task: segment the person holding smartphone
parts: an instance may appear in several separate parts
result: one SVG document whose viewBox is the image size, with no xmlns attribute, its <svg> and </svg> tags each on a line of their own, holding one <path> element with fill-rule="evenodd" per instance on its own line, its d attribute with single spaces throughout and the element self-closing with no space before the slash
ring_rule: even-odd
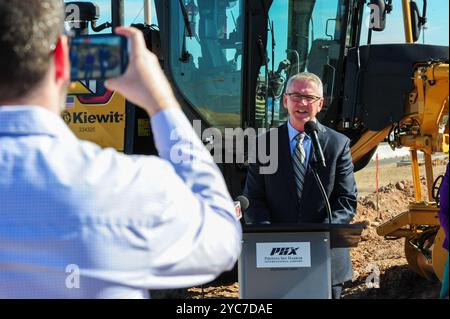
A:
<svg viewBox="0 0 450 319">
<path fill-rule="evenodd" d="M 234 206 L 220 171 L 185 117 L 155 56 L 147 50 L 143 36 L 137 29 L 121 27 L 114 31 L 130 40 L 129 67 L 122 76 L 107 80 L 106 88 L 119 92 L 129 100 L 145 109 L 151 118 L 154 137 L 160 156 L 127 156 L 112 149 L 103 149 L 92 143 L 78 140 L 60 117 L 70 79 L 68 40 L 63 33 L 63 9 L 61 0 L 42 0 L 14 1 L 0 0 L 0 134 L 0 298 L 147 298 L 149 289 L 164 289 L 188 287 L 211 281 L 224 271 L 231 269 L 239 256 L 241 247 L 241 226 L 234 213 Z"/>
</svg>

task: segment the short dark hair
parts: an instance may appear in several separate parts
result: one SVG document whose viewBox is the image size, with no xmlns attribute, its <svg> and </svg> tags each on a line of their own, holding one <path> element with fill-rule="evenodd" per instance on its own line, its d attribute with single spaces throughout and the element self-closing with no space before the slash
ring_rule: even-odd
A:
<svg viewBox="0 0 450 319">
<path fill-rule="evenodd" d="M 64 9 L 62 0 L 0 0 L 0 101 L 17 98 L 27 94 L 40 83 L 48 71 L 53 50 L 58 38 L 62 34 L 64 26 Z"/>
</svg>

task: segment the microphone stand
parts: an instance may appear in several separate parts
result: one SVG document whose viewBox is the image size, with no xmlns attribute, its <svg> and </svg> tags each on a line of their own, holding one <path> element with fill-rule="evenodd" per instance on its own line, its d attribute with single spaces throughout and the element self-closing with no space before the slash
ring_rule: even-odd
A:
<svg viewBox="0 0 450 319">
<path fill-rule="evenodd" d="M 317 162 L 315 154 L 313 152 L 313 165 L 309 165 L 318 186 L 321 194 L 325 202 L 327 213 L 329 220 L 329 224 L 332 224 L 332 216 L 330 203 L 323 185 L 318 174 L 316 164 L 317 166 Z"/>
</svg>

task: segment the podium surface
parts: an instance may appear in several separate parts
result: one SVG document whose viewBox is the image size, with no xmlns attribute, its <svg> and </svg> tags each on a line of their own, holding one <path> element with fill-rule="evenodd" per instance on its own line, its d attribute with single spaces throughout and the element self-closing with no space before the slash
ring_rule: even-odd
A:
<svg viewBox="0 0 450 319">
<path fill-rule="evenodd" d="M 240 288 L 240 298 L 245 299 L 249 298 L 262 299 L 327 299 L 331 298 L 331 248 L 354 247 L 358 244 L 362 229 L 361 225 L 321 224 L 274 224 L 272 225 L 250 225 L 244 226 L 242 253 L 238 263 L 238 268 Z"/>
</svg>

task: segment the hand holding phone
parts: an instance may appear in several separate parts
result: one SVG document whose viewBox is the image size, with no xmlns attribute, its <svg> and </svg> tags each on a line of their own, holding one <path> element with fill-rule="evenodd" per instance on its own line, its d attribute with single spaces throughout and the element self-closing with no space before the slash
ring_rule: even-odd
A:
<svg viewBox="0 0 450 319">
<path fill-rule="evenodd" d="M 100 34 L 98 35 L 93 35 L 77 36 L 72 38 L 70 46 L 71 78 L 72 81 L 87 80 L 103 80 L 120 76 L 125 72 L 128 64 L 128 42 L 125 36 L 114 34 Z"/>
<path fill-rule="evenodd" d="M 132 27 L 116 27 L 115 32 L 126 37 L 129 41 L 130 48 L 129 59 L 129 65 L 126 71 L 122 76 L 105 81 L 105 85 L 107 89 L 121 93 L 126 99 L 146 110 L 151 117 L 163 109 L 174 108 L 181 108 L 174 95 L 173 91 L 162 69 L 156 56 L 147 49 L 144 37 L 141 31 Z"/>
</svg>

